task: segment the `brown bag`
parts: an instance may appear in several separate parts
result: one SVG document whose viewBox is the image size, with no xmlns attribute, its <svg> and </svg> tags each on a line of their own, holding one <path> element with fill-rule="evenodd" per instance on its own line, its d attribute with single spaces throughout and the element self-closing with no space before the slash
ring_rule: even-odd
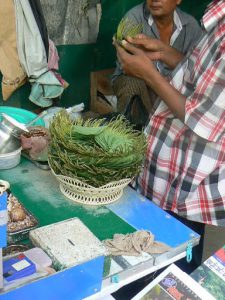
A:
<svg viewBox="0 0 225 300">
<path fill-rule="evenodd" d="M 13 92 L 26 82 L 26 75 L 20 64 L 17 51 L 16 34 L 16 27 L 15 12 L 13 0 L 5 0 L 0 2 L 0 70 L 3 76 L 2 85 L 2 89 L 3 99 L 6 100 L 11 96 Z"/>
</svg>

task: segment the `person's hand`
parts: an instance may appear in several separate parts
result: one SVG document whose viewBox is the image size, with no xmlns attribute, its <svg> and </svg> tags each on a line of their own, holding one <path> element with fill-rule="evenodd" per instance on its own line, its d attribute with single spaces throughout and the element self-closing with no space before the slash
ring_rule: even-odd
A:
<svg viewBox="0 0 225 300">
<path fill-rule="evenodd" d="M 152 60 L 158 60 L 163 62 L 168 65 L 171 69 L 174 69 L 179 62 L 183 59 L 184 55 L 179 51 L 173 47 L 164 43 L 158 39 L 154 39 L 143 34 L 139 34 L 134 38 L 128 37 L 127 40 L 130 43 L 143 50 L 148 57 Z"/>
<path fill-rule="evenodd" d="M 128 42 L 143 50 L 148 57 L 152 60 L 161 60 L 162 58 L 162 54 L 165 49 L 165 45 L 166 46 L 163 42 L 158 39 L 155 39 L 147 36 L 143 34 L 139 34 L 133 38 L 129 37 L 127 39 Z"/>
<path fill-rule="evenodd" d="M 149 58 L 145 51 L 131 44 L 126 41 L 123 41 L 123 48 L 118 43 L 114 42 L 114 44 L 117 50 L 117 54 L 121 63 L 124 73 L 144 80 L 147 85 L 151 87 L 154 91 L 167 105 L 176 116 L 183 122 L 185 115 L 185 109 L 186 97 L 173 87 L 155 68 L 152 62 Z"/>
<path fill-rule="evenodd" d="M 114 44 L 116 48 L 118 58 L 124 73 L 128 75 L 140 78 L 145 80 L 145 78 L 150 76 L 151 72 L 152 70 L 152 72 L 156 71 L 154 66 L 149 58 L 143 50 L 134 46 L 129 43 L 125 41 L 122 42 L 123 47 L 121 47 L 118 43 L 114 41 Z"/>
</svg>

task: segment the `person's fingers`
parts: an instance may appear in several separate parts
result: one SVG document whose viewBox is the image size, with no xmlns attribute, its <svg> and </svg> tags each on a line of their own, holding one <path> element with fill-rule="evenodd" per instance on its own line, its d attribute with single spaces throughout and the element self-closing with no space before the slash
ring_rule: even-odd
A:
<svg viewBox="0 0 225 300">
<path fill-rule="evenodd" d="M 134 37 L 136 38 L 129 38 L 131 37 L 127 38 L 127 41 L 132 44 L 139 47 L 146 48 L 147 48 L 147 46 L 148 40 L 145 38 L 138 38 Z"/>
<path fill-rule="evenodd" d="M 117 53 L 120 53 L 121 47 L 122 49 L 121 44 L 120 46 L 116 39 L 115 38 L 114 43 L 114 45 L 117 51 Z"/>
<path fill-rule="evenodd" d="M 133 55 L 140 53 L 141 51 L 140 49 L 136 47 L 124 40 L 122 42 L 123 47 L 131 54 L 135 54 Z"/>
<path fill-rule="evenodd" d="M 148 36 L 144 35 L 146 34 L 141 33 L 139 35 L 138 33 L 135 37 L 131 38 L 133 37 L 128 37 L 128 41 L 129 39 L 134 40 L 140 40 L 148 38 Z"/>
<path fill-rule="evenodd" d="M 137 36 L 133 38 L 127 38 L 127 41 L 132 44 L 136 46 L 137 47 L 142 48 L 149 51 L 160 51 L 161 47 L 162 49 L 161 43 L 158 39 L 154 39 L 154 38 L 147 37 L 143 34 L 140 34 L 139 37 Z"/>
<path fill-rule="evenodd" d="M 116 49 L 117 53 L 117 56 L 118 60 L 122 67 L 123 67 L 123 61 L 127 59 L 127 56 L 130 56 L 130 54 L 128 54 L 126 50 L 118 44 L 119 43 L 115 41 L 114 45 Z"/>
</svg>

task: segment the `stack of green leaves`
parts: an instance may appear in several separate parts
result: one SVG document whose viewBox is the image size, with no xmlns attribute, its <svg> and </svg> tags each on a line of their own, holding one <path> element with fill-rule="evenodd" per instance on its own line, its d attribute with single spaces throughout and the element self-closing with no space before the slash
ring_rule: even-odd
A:
<svg viewBox="0 0 225 300">
<path fill-rule="evenodd" d="M 104 119 L 96 120 L 90 119 L 85 121 L 81 119 L 71 121 L 67 112 L 62 109 L 53 119 L 50 125 L 50 129 L 51 139 L 48 156 L 51 167 L 57 175 L 62 175 L 78 179 L 83 182 L 95 187 L 99 187 L 111 182 L 127 178 L 132 178 L 139 173 L 146 150 L 146 140 L 143 133 L 135 130 L 123 116 L 120 116 L 110 122 L 106 123 Z"/>
<path fill-rule="evenodd" d="M 143 31 L 143 25 L 141 24 L 139 24 L 128 18 L 123 18 L 120 22 L 118 26 L 116 34 L 114 36 L 117 42 L 120 43 L 125 39 L 128 37 L 135 37 L 135 36 Z"/>
</svg>

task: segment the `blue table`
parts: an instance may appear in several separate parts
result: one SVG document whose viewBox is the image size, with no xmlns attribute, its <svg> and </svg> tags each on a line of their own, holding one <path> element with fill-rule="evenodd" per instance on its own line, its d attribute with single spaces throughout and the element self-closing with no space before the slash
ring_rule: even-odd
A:
<svg viewBox="0 0 225 300">
<path fill-rule="evenodd" d="M 2 171 L 0 173 L 0 178 L 10 182 L 12 191 L 23 203 L 33 213 L 39 218 L 41 226 L 56 222 L 73 217 L 80 217 L 86 226 L 101 240 L 108 238 L 112 238 L 112 233 L 129 233 L 141 229 L 149 230 L 155 235 L 155 239 L 171 246 L 171 250 L 164 254 L 160 255 L 151 255 L 143 254 L 141 258 L 127 257 L 114 257 L 111 261 L 111 266 L 108 276 L 104 278 L 102 273 L 104 257 L 100 257 L 96 259 L 72 268 L 66 269 L 55 274 L 25 285 L 6 294 L 0 294 L 0 300 L 12 300 L 17 299 L 30 300 L 35 295 L 35 300 L 59 300 L 63 299 L 70 300 L 78 300 L 87 297 L 90 299 L 97 299 L 103 295 L 108 295 L 117 290 L 121 287 L 176 261 L 186 255 L 186 248 L 188 244 L 197 245 L 199 241 L 200 236 L 188 228 L 148 200 L 129 187 L 125 188 L 123 195 L 117 202 L 103 207 L 92 207 L 78 204 L 65 198 L 60 191 L 56 180 L 50 171 L 44 171 L 39 169 L 27 160 L 23 160 L 21 164 L 14 169 Z"/>
</svg>

